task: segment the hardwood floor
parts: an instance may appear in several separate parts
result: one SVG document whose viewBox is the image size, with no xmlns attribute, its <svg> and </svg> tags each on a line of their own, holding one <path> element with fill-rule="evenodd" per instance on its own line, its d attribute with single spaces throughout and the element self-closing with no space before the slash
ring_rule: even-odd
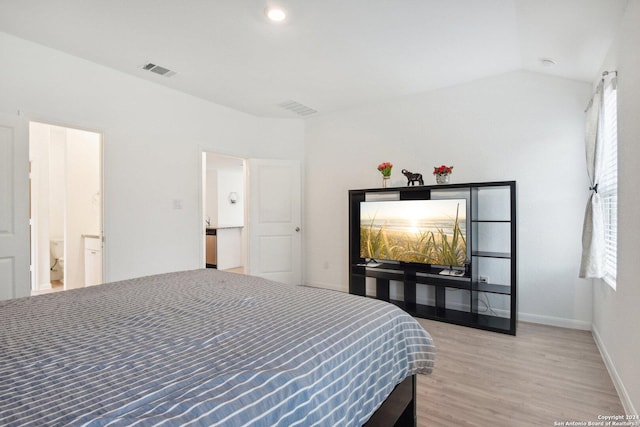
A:
<svg viewBox="0 0 640 427">
<path fill-rule="evenodd" d="M 590 332 L 525 323 L 519 323 L 516 337 L 421 319 L 417 319 L 433 337 L 437 348 L 435 370 L 430 376 L 418 375 L 417 400 L 418 426 L 492 426 L 554 426 L 554 422 L 579 421 L 598 421 L 598 415 L 614 415 L 625 414 L 622 405 Z"/>
</svg>

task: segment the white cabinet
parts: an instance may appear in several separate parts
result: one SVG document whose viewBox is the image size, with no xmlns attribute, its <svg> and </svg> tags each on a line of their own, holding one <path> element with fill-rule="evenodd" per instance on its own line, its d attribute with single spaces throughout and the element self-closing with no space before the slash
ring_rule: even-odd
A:
<svg viewBox="0 0 640 427">
<path fill-rule="evenodd" d="M 221 228 L 217 230 L 217 268 L 220 270 L 225 270 L 242 266 L 242 228 L 236 227 L 232 228 Z"/>
<path fill-rule="evenodd" d="M 85 286 L 90 286 L 102 284 L 102 246 L 100 237 L 95 236 L 84 236 L 85 260 Z"/>
</svg>

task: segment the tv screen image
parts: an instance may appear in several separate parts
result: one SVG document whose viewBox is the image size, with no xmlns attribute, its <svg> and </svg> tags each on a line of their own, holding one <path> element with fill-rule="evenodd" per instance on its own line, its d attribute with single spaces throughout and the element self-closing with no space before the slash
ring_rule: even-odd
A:
<svg viewBox="0 0 640 427">
<path fill-rule="evenodd" d="M 449 199 L 444 200 L 365 201 L 360 203 L 360 256 L 366 259 L 407 262 L 453 267 L 464 267 L 467 260 L 467 219 L 466 199 Z"/>
</svg>

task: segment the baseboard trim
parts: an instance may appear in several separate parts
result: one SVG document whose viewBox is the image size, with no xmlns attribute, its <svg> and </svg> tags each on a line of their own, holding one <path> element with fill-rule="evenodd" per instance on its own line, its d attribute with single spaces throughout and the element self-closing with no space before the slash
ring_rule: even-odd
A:
<svg viewBox="0 0 640 427">
<path fill-rule="evenodd" d="M 572 329 L 584 330 L 589 331 L 593 328 L 590 322 L 573 319 L 562 318 L 519 312 L 518 315 L 518 320 L 527 322 Z"/>
<path fill-rule="evenodd" d="M 322 283 L 317 282 L 314 282 L 310 283 L 305 283 L 305 286 L 327 289 L 341 292 L 346 293 L 348 293 L 348 289 L 345 290 L 345 289 L 338 285 L 334 284 Z"/>
<path fill-rule="evenodd" d="M 605 365 L 613 382 L 622 404 L 626 415 L 639 415 L 633 405 L 622 380 L 618 374 L 614 364 L 605 346 L 595 325 L 592 325 L 592 334 L 597 347 L 603 359 Z"/>
</svg>

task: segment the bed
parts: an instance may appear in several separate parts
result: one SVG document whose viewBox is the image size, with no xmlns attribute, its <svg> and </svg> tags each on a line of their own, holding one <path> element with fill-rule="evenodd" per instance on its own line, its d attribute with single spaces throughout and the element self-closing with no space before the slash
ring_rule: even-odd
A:
<svg viewBox="0 0 640 427">
<path fill-rule="evenodd" d="M 157 275 L 34 297 L 0 301 L 0 425 L 7 426 L 213 426 L 311 426 L 361 426 L 375 418 L 393 394 L 410 382 L 415 397 L 415 374 L 429 374 L 433 368 L 435 348 L 429 335 L 413 318 L 394 306 L 377 300 L 303 286 L 291 286 L 238 274 L 205 269 Z"/>
</svg>

